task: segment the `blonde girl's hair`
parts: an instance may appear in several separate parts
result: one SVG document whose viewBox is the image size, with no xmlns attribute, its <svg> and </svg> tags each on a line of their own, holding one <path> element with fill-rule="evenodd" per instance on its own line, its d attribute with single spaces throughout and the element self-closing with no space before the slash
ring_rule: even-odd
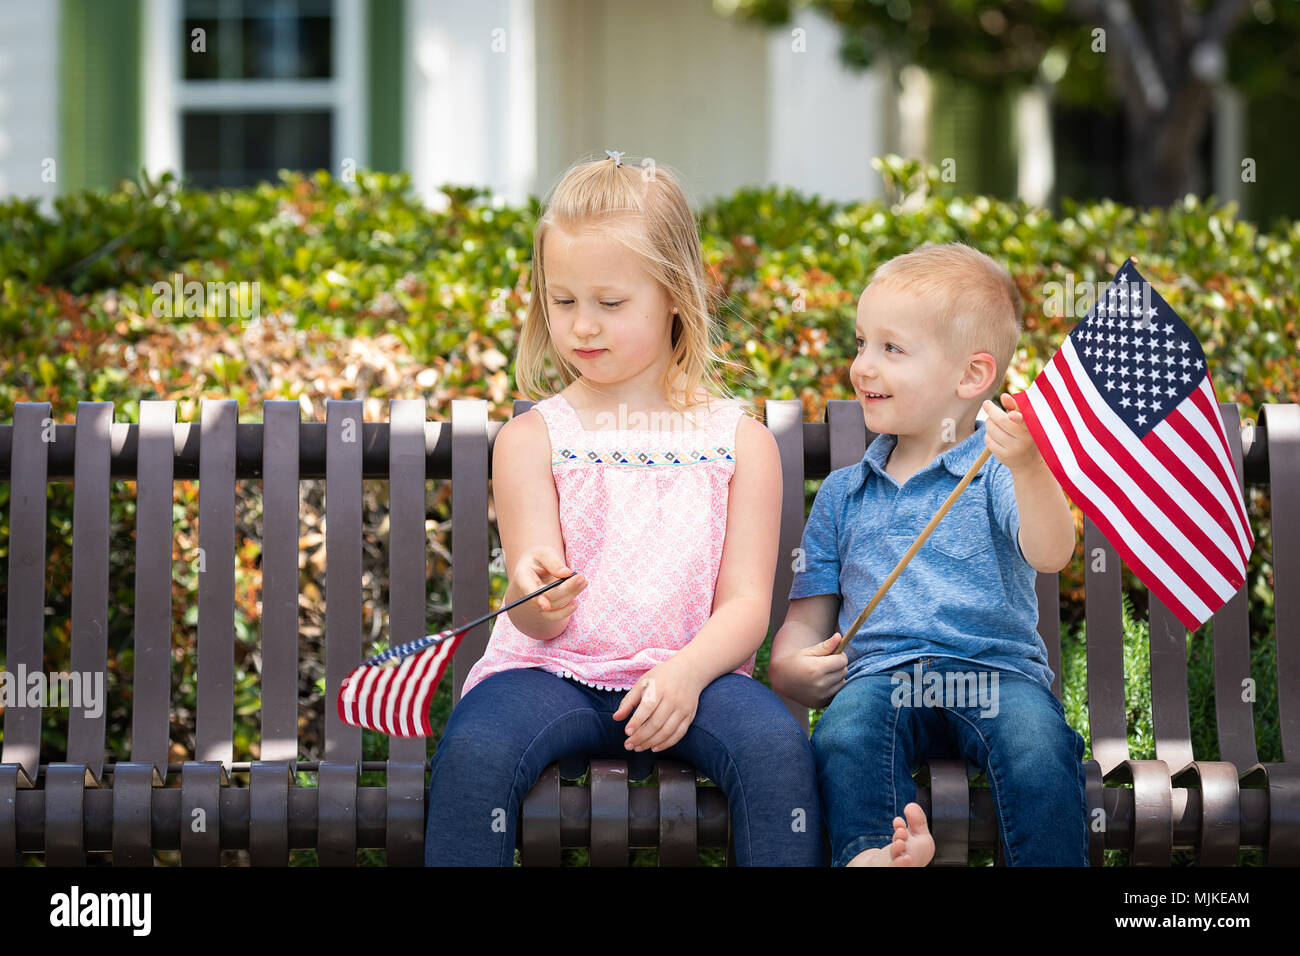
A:
<svg viewBox="0 0 1300 956">
<path fill-rule="evenodd" d="M 579 162 L 568 169 L 551 192 L 535 229 L 530 303 L 517 350 L 515 376 L 518 388 L 530 399 L 552 395 L 578 378 L 581 373 L 556 350 L 550 335 L 543 241 L 553 226 L 568 231 L 593 226 L 640 258 L 649 274 L 661 285 L 677 314 L 673 316 L 672 358 L 661 384 L 669 405 L 679 413 L 694 412 L 711 398 L 737 401 L 718 373 L 721 365 L 736 365 L 722 357 L 717 347 L 722 334 L 714 313 L 718 295 L 707 279 L 697 225 L 680 182 L 671 169 L 661 164 L 634 165 L 610 159 Z M 544 379 L 547 359 L 559 374 L 559 388 Z M 699 395 L 703 384 L 704 402 L 689 400 Z M 753 415 L 752 403 L 740 402 Z"/>
</svg>

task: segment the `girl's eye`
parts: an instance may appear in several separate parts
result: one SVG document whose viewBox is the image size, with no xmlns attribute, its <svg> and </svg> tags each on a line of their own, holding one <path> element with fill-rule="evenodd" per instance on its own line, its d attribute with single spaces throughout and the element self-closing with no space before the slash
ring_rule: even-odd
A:
<svg viewBox="0 0 1300 956">
<path fill-rule="evenodd" d="M 625 300 L 619 300 L 612 302 L 602 302 L 601 304 L 607 307 L 615 308 L 621 305 Z"/>
<path fill-rule="evenodd" d="M 566 305 L 571 304 L 573 300 L 569 299 L 564 299 L 553 297 L 552 300 L 554 304 L 559 305 Z"/>
</svg>

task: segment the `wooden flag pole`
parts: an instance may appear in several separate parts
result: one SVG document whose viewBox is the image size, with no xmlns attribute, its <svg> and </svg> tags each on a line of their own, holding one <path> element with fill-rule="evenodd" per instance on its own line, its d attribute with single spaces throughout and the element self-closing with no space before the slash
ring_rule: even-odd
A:
<svg viewBox="0 0 1300 956">
<path fill-rule="evenodd" d="M 853 624 L 847 634 L 843 635 L 834 653 L 842 653 L 856 633 L 912 558 L 989 457 L 992 451 L 986 447 L 925 527 L 913 544 L 902 557 Z"/>
</svg>

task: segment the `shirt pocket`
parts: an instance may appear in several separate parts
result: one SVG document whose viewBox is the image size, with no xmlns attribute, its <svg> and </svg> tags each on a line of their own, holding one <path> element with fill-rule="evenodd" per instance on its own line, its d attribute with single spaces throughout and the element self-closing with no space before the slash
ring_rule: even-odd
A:
<svg viewBox="0 0 1300 956">
<path fill-rule="evenodd" d="M 981 488 L 968 486 L 936 526 L 922 547 L 921 552 L 931 550 L 957 561 L 966 561 L 994 548 L 990 522 Z M 933 515 L 929 514 L 915 516 L 915 521 L 905 522 L 909 527 L 905 530 L 901 528 L 891 531 L 890 536 L 905 552 Z"/>
<path fill-rule="evenodd" d="M 968 487 L 941 520 L 931 535 L 933 545 L 938 552 L 957 560 L 966 560 L 991 550 L 993 546 L 990 521 L 983 495 L 973 496 L 969 493 L 983 491 Z"/>
</svg>

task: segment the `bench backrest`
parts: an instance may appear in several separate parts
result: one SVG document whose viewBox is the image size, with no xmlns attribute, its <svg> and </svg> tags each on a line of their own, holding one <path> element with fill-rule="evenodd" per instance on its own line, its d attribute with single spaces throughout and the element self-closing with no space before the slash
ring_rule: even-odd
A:
<svg viewBox="0 0 1300 956">
<path fill-rule="evenodd" d="M 174 401 L 142 401 L 138 424 L 114 423 L 111 402 L 78 402 L 75 425 L 51 425 L 49 403 L 17 403 L 12 425 L 0 425 L 0 481 L 10 481 L 6 669 L 43 672 L 47 484 L 74 480 L 71 635 L 73 672 L 106 671 L 110 492 L 113 479 L 136 480 L 134 667 L 131 753 L 116 758 L 153 763 L 160 781 L 167 773 L 169 744 L 174 480 L 197 478 L 200 482 L 196 758 L 232 766 L 235 526 L 235 481 L 260 478 L 263 483 L 261 760 L 297 761 L 299 486 L 303 479 L 324 478 L 326 493 L 326 701 L 334 701 L 342 679 L 362 658 L 362 482 L 375 478 L 389 481 L 391 642 L 399 644 L 426 634 L 426 481 L 452 479 L 453 620 L 468 621 L 490 610 L 488 490 L 491 444 L 503 423 L 489 421 L 486 400 L 454 400 L 450 422 L 427 422 L 424 400 L 392 400 L 388 422 L 365 422 L 362 401 L 329 401 L 325 422 L 303 422 L 297 401 L 267 401 L 262 423 L 239 423 L 236 401 L 203 400 L 198 424 L 176 423 Z M 1300 751 L 1300 522 L 1300 405 L 1265 405 L 1244 455 L 1236 405 L 1220 404 L 1240 481 L 1270 486 L 1280 720 L 1283 750 L 1294 760 Z M 798 400 L 767 400 L 764 414 L 780 449 L 784 488 L 778 561 L 770 621 L 772 634 L 782 625 L 805 517 L 804 482 L 860 460 L 870 437 L 856 401 L 830 401 L 823 422 L 804 422 Z M 1088 692 L 1093 754 L 1106 772 L 1127 758 L 1119 558 L 1090 521 L 1085 523 Z M 1214 616 L 1216 705 L 1221 756 L 1243 770 L 1257 762 L 1251 705 L 1242 695 L 1242 680 L 1251 674 L 1245 588 Z M 1151 681 L 1157 754 L 1175 772 L 1191 761 L 1184 631 L 1167 609 L 1151 601 Z M 13 706 L 4 715 L 3 763 L 17 763 L 34 782 L 41 757 L 41 711 Z M 88 783 L 100 781 L 104 767 L 106 714 L 90 717 L 75 709 L 70 713 L 66 761 L 85 765 Z M 1057 575 L 1038 575 L 1039 625 L 1061 695 L 1059 582 Z M 325 707 L 325 760 L 361 761 L 361 734 Z M 453 664 L 454 696 L 487 643 L 489 624 L 468 633 Z M 390 760 L 423 762 L 425 741 L 390 739 Z M 517 401 L 513 412 L 520 415 L 534 403 Z M 806 727 L 806 709 L 790 706 Z"/>
</svg>

